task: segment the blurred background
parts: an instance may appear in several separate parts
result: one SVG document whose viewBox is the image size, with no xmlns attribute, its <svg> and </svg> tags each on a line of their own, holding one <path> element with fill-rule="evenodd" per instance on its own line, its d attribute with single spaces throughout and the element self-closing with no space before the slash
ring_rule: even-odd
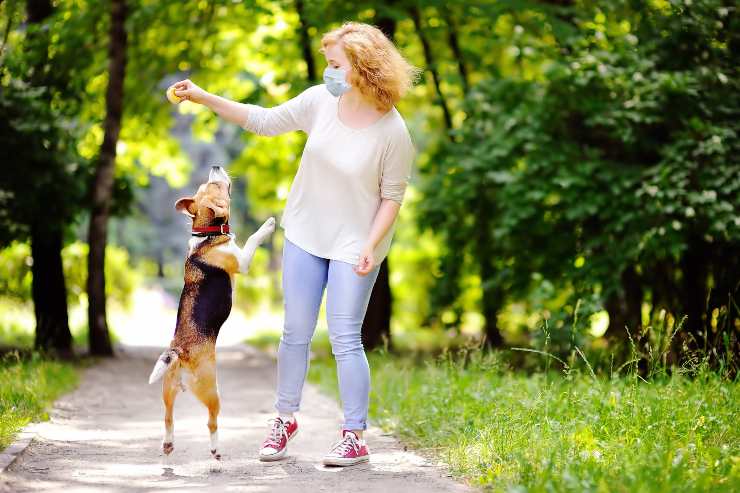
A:
<svg viewBox="0 0 740 493">
<path fill-rule="evenodd" d="M 697 355 L 717 362 L 738 351 L 740 258 L 740 172 L 738 59 L 740 34 L 735 3 L 719 1 L 383 1 L 89 1 L 0 1 L 0 338 L 5 346 L 105 355 L 114 353 L 114 342 L 166 345 L 173 331 L 190 224 L 172 205 L 178 197 L 191 194 L 213 165 L 225 165 L 234 180 L 231 222 L 240 242 L 270 215 L 279 218 L 306 139 L 302 132 L 262 138 L 220 120 L 209 109 L 187 102 L 171 106 L 164 97 L 167 86 L 186 77 L 210 92 L 242 102 L 273 106 L 320 82 L 325 60 L 318 50 L 322 34 L 349 19 L 379 26 L 424 76 L 398 107 L 420 151 L 390 253 L 377 281 L 363 329 L 366 347 L 401 352 L 434 352 L 465 345 L 529 349 L 575 360 L 578 350 L 588 354 L 593 367 L 642 355 L 679 363 Z M 234 310 L 223 338 L 274 346 L 282 326 L 281 268 L 282 228 L 258 252 L 249 275 L 239 277 Z M 542 355 L 514 350 L 511 363 L 522 366 Z M 318 337 L 326 329 L 322 311 Z"/>
</svg>

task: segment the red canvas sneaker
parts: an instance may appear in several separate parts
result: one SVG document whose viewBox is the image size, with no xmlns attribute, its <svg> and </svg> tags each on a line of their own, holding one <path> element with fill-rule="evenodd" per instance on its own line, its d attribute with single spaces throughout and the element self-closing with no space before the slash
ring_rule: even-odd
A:
<svg viewBox="0 0 740 493">
<path fill-rule="evenodd" d="M 286 454 L 288 441 L 294 437 L 299 429 L 295 418 L 285 421 L 281 417 L 277 417 L 269 420 L 271 427 L 267 437 L 264 441 L 259 452 L 259 459 L 262 461 L 272 461 L 280 459 Z"/>
<path fill-rule="evenodd" d="M 333 444 L 329 452 L 323 457 L 323 464 L 327 465 L 344 466 L 357 464 L 369 460 L 369 450 L 364 439 L 359 439 L 355 433 L 349 430 L 342 430 L 342 439 Z"/>
</svg>

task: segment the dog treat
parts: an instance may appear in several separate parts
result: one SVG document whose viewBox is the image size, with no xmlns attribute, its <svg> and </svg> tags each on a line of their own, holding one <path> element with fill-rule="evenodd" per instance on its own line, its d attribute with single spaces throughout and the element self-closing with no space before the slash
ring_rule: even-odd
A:
<svg viewBox="0 0 740 493">
<path fill-rule="evenodd" d="M 168 88 L 166 92 L 166 96 L 169 102 L 173 104 L 179 104 L 184 99 L 175 95 L 175 90 L 174 85 Z"/>
</svg>

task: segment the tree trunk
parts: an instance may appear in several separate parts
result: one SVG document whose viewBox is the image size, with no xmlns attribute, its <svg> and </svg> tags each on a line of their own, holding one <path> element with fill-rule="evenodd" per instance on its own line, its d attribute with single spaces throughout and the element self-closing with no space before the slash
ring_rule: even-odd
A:
<svg viewBox="0 0 740 493">
<path fill-rule="evenodd" d="M 465 94 L 469 93 L 469 82 L 468 71 L 465 62 L 464 56 L 459 45 L 457 30 L 456 24 L 454 20 L 453 14 L 450 10 L 448 5 L 442 4 L 441 10 L 448 27 L 448 43 L 457 62 L 458 68 L 462 82 L 463 88 Z"/>
<path fill-rule="evenodd" d="M 381 264 L 377 279 L 373 288 L 367 311 L 362 325 L 362 340 L 366 349 L 372 349 L 382 346 L 386 338 L 389 348 L 392 340 L 390 328 L 392 309 L 392 293 L 390 288 L 388 260 L 387 256 Z M 377 18 L 377 25 L 389 39 L 393 40 L 395 35 L 396 23 L 395 19 L 382 9 Z M 387 4 L 392 5 L 395 0 L 390 0 Z"/>
<path fill-rule="evenodd" d="M 378 14 L 376 20 L 377 27 L 393 42 L 395 38 L 396 24 L 396 20 L 393 15 L 389 12 L 397 2 L 394 0 L 388 0 L 378 6 Z"/>
<path fill-rule="evenodd" d="M 125 0 L 113 0 L 111 4 L 111 14 L 109 56 L 109 80 L 106 95 L 106 116 L 104 124 L 104 137 L 97 166 L 92 194 L 92 207 L 88 238 L 89 246 L 87 287 L 89 303 L 88 312 L 90 354 L 108 356 L 113 355 L 106 317 L 105 273 L 104 269 L 107 232 L 115 169 L 116 147 L 121 126 L 126 58 L 127 35 L 125 30 L 126 8 Z"/>
<path fill-rule="evenodd" d="M 53 7 L 52 6 L 50 0 L 27 0 L 26 5 L 26 9 L 29 23 L 39 23 L 43 21 L 51 15 Z"/>
<path fill-rule="evenodd" d="M 484 323 L 485 342 L 486 346 L 493 348 L 501 348 L 504 344 L 504 340 L 497 323 L 497 316 L 502 306 L 503 296 L 500 290 L 486 287 L 486 283 L 495 276 L 495 271 L 489 257 L 480 257 L 481 262 L 479 267 L 480 271 L 481 283 L 483 285 L 481 306 Z"/>
<path fill-rule="evenodd" d="M 481 309 L 484 320 L 485 345 L 490 348 L 504 347 L 504 340 L 497 323 L 497 316 L 504 303 L 504 292 L 500 286 L 492 285 L 496 274 L 496 266 L 493 261 L 498 257 L 497 252 L 493 249 L 489 234 L 493 226 L 490 219 L 495 213 L 486 202 L 486 189 L 478 189 L 476 202 L 473 209 L 477 211 L 477 220 L 475 232 L 474 255 L 478 262 L 478 268 L 482 292 Z"/>
<path fill-rule="evenodd" d="M 708 274 L 706 268 L 707 259 L 712 255 L 705 249 L 706 245 L 694 238 L 689 243 L 689 247 L 682 257 L 680 266 L 682 273 L 682 295 L 680 301 L 674 308 L 674 312 L 679 319 L 683 312 L 687 317 L 684 329 L 691 337 L 690 348 L 706 350 L 708 327 L 706 316 L 707 288 Z"/>
<path fill-rule="evenodd" d="M 54 224 L 54 218 L 50 217 L 43 225 L 31 222 L 32 286 L 32 294 L 36 324 L 34 348 L 55 352 L 62 357 L 69 357 L 73 355 L 72 338 L 69 327 L 68 317 L 67 294 L 61 252 L 63 245 L 63 224 Z M 48 30 L 42 30 L 29 37 L 25 42 L 39 45 L 39 59 L 35 61 L 30 83 L 34 86 L 40 87 L 48 85 L 47 79 L 48 45 Z M 28 0 L 25 5 L 29 24 L 38 24 L 43 22 L 54 13 L 50 0 Z"/>
<path fill-rule="evenodd" d="M 381 264 L 377 279 L 374 285 L 366 314 L 362 326 L 362 340 L 366 349 L 372 349 L 382 346 L 384 342 L 382 339 L 387 338 L 389 347 L 391 340 L 390 324 L 392 308 L 392 297 L 389 282 L 389 278 L 388 257 Z"/>
<path fill-rule="evenodd" d="M 640 279 L 633 266 L 629 266 L 621 275 L 621 293 L 616 293 L 606 301 L 605 307 L 609 315 L 609 325 L 604 337 L 612 341 L 626 341 L 628 337 L 627 328 L 633 336 L 640 330 L 642 319 L 642 311 L 643 291 Z"/>
<path fill-rule="evenodd" d="M 307 79 L 311 82 L 317 82 L 315 64 L 312 53 L 310 37 L 308 31 L 309 25 L 305 10 L 305 2 L 302 0 L 296 0 L 295 5 L 299 20 L 299 26 L 302 54 L 307 66 Z"/>
<path fill-rule="evenodd" d="M 431 72 L 435 89 L 439 103 L 442 109 L 445 126 L 448 131 L 452 129 L 452 118 L 447 101 L 441 89 L 441 83 L 440 76 L 438 72 L 435 59 L 429 41 L 422 28 L 422 24 L 421 13 L 417 5 L 412 5 L 409 10 L 422 46 L 425 60 L 428 70 Z"/>
<path fill-rule="evenodd" d="M 164 252 L 160 249 L 159 249 L 156 254 L 157 270 L 157 277 L 160 279 L 164 279 L 165 275 L 164 270 Z"/>
<path fill-rule="evenodd" d="M 67 295 L 61 253 L 63 242 L 62 229 L 50 228 L 40 228 L 36 225 L 32 225 L 31 230 L 32 277 L 32 293 L 36 323 L 36 328 L 34 348 L 56 352 L 61 356 L 68 357 L 72 355 L 72 338 L 68 323 Z"/>
</svg>

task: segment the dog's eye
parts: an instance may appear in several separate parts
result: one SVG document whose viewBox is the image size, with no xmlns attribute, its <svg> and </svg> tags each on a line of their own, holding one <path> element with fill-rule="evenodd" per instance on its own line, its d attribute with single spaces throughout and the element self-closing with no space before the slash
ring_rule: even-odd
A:
<svg viewBox="0 0 740 493">
<path fill-rule="evenodd" d="M 172 357 L 168 356 L 164 358 L 164 362 L 167 364 L 169 364 L 171 362 L 171 358 Z"/>
</svg>

